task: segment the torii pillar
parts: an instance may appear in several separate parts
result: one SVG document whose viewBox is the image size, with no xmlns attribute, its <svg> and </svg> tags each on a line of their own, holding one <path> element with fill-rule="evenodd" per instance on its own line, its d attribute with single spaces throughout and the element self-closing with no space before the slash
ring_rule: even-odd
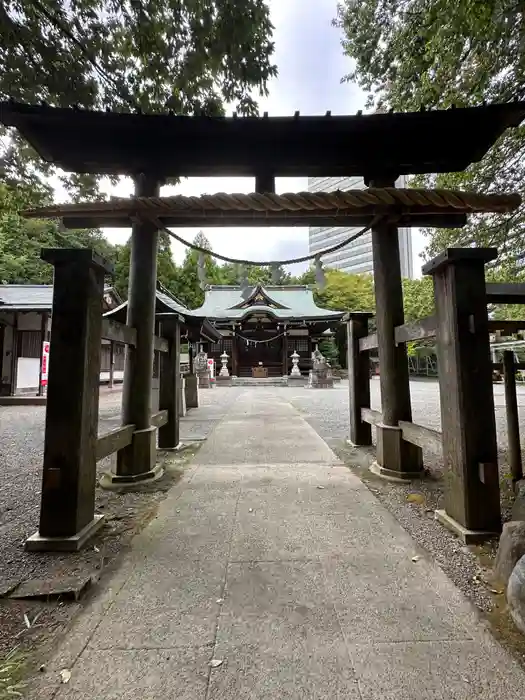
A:
<svg viewBox="0 0 525 700">
<path fill-rule="evenodd" d="M 122 411 L 122 423 L 135 425 L 132 444 L 118 452 L 116 474 L 112 479 L 113 483 L 131 483 L 155 478 L 159 475 L 156 466 L 156 428 L 151 425 L 152 404 L 151 399 L 153 367 L 158 235 L 157 227 L 150 222 L 138 221 L 132 225 L 130 267 L 127 314 L 127 325 L 136 330 L 136 346 L 127 350 L 125 366 Z M 140 174 L 135 179 L 135 197 L 159 197 L 162 179 L 150 174 Z"/>
<path fill-rule="evenodd" d="M 395 327 L 404 324 L 403 293 L 400 260 L 398 228 L 396 224 L 381 222 L 372 227 L 372 238 L 374 281 L 380 376 L 382 422 L 376 426 L 377 446 L 377 465 L 381 475 L 407 479 L 420 476 L 423 469 L 422 451 L 420 447 L 403 440 L 399 421 L 412 421 L 408 361 L 405 344 L 395 345 Z M 369 178 L 364 184 L 371 187 L 395 187 L 396 176 Z"/>
</svg>

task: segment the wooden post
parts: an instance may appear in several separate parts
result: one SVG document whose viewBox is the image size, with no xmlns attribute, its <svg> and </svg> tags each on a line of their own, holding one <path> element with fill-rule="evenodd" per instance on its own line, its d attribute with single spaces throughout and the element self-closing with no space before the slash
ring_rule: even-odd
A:
<svg viewBox="0 0 525 700">
<path fill-rule="evenodd" d="M 283 345 L 283 376 L 287 377 L 288 373 L 288 336 L 285 330 L 282 341 Z"/>
<path fill-rule="evenodd" d="M 496 433 L 484 265 L 498 256 L 496 249 L 470 248 L 449 248 L 424 266 L 422 273 L 433 276 L 436 308 L 436 330 L 443 443 L 443 455 L 446 474 L 444 509 L 436 512 L 437 519 L 461 537 L 466 544 L 481 541 L 501 531 L 501 522 Z"/>
<path fill-rule="evenodd" d="M 275 176 L 271 173 L 258 173 L 255 178 L 255 191 L 262 194 L 269 193 L 275 193 Z"/>
<path fill-rule="evenodd" d="M 14 322 L 12 328 L 11 360 L 11 395 L 15 396 L 17 385 L 18 363 L 18 321 L 19 313 L 14 311 Z"/>
<path fill-rule="evenodd" d="M 193 347 L 192 343 L 191 343 L 188 338 L 188 348 L 189 368 L 189 372 L 190 374 L 194 374 L 194 364 Z"/>
<path fill-rule="evenodd" d="M 122 424 L 135 424 L 135 430 L 132 444 L 117 453 L 117 474 L 112 478 L 114 482 L 130 483 L 138 480 L 142 481 L 157 477 L 156 460 L 156 429 L 151 424 L 151 401 L 154 348 L 154 336 L 158 232 L 156 226 L 148 222 L 137 221 L 132 226 L 130 272 L 127 315 L 127 325 L 136 329 L 137 337 L 136 347 L 127 351 L 125 364 L 122 411 Z M 160 186 L 160 178 L 141 175 L 135 179 L 135 196 L 159 196 Z"/>
<path fill-rule="evenodd" d="M 238 355 L 237 336 L 234 331 L 232 338 L 232 376 L 238 376 Z"/>
<path fill-rule="evenodd" d="M 510 471 L 514 483 L 523 478 L 522 460 L 520 438 L 520 431 L 516 387 L 516 370 L 513 350 L 504 350 L 503 355 L 504 381 L 508 440 L 508 451 Z"/>
<path fill-rule="evenodd" d="M 109 387 L 111 390 L 114 386 L 114 376 L 115 354 L 115 343 L 112 339 L 110 342 L 109 371 Z"/>
<path fill-rule="evenodd" d="M 179 405 L 181 400 L 180 349 L 180 328 L 178 322 L 173 322 L 173 327 L 170 331 L 169 344 L 169 352 L 161 354 L 159 402 L 159 410 L 168 410 L 168 422 L 159 428 L 158 435 L 158 444 L 160 449 L 176 449 L 180 442 L 180 426 Z"/>
<path fill-rule="evenodd" d="M 43 312 L 41 318 L 41 328 L 40 351 L 40 357 L 39 370 L 38 385 L 37 396 L 43 396 L 42 376 L 42 372 L 43 366 L 42 367 L 43 349 L 44 343 L 46 340 L 47 324 L 48 316 L 47 312 Z"/>
<path fill-rule="evenodd" d="M 395 224 L 381 223 L 372 228 L 372 239 L 376 316 L 379 361 L 382 422 L 376 426 L 377 444 L 377 463 L 381 474 L 407 479 L 420 476 L 423 468 L 421 448 L 402 439 L 402 433 L 398 424 L 400 420 L 411 422 L 412 418 L 411 409 L 408 363 L 405 344 L 395 345 L 395 327 L 404 324 L 403 294 L 400 261 L 398 229 Z M 373 179 L 369 184 L 373 187 L 395 187 L 395 178 Z"/>
<path fill-rule="evenodd" d="M 350 442 L 354 445 L 368 446 L 372 444 L 371 425 L 361 419 L 361 408 L 370 408 L 370 362 L 369 351 L 359 351 L 359 339 L 368 336 L 368 321 L 374 314 L 366 312 L 350 312 L 347 324 L 348 356 L 349 405 L 350 423 Z"/>
<path fill-rule="evenodd" d="M 41 258 L 54 265 L 53 312 L 48 384 L 42 491 L 39 532 L 28 539 L 26 545 L 27 550 L 64 551 L 77 551 L 102 523 L 102 516 L 94 516 L 96 473 L 96 454 L 101 348 L 102 305 L 105 274 L 113 271 L 112 265 L 89 249 L 43 249 Z"/>
</svg>

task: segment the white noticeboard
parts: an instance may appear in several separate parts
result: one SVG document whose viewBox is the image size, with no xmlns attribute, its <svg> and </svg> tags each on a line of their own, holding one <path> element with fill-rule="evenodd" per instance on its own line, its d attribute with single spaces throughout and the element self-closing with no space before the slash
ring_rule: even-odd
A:
<svg viewBox="0 0 525 700">
<path fill-rule="evenodd" d="M 208 367 L 210 371 L 210 378 L 214 378 L 215 376 L 215 361 L 213 358 L 209 358 L 207 362 L 208 362 Z"/>
<path fill-rule="evenodd" d="M 47 386 L 48 381 L 49 359 L 50 342 L 47 341 L 43 343 L 42 357 L 41 360 L 41 386 Z"/>
</svg>

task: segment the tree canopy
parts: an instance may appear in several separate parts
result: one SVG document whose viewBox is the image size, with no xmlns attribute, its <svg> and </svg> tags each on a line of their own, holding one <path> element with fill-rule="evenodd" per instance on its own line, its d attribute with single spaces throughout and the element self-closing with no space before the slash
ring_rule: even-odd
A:
<svg viewBox="0 0 525 700">
<path fill-rule="evenodd" d="M 241 115 L 252 114 L 258 110 L 252 93 L 266 94 L 266 81 L 278 71 L 271 61 L 274 48 L 268 7 L 263 0 L 6 0 L 0 4 L 0 99 L 12 99 L 34 103 L 43 101 L 56 106 L 79 106 L 87 108 L 159 112 L 171 110 L 178 114 L 222 115 L 225 104 L 231 104 Z M 30 183 L 45 197 L 51 194 L 47 178 L 54 169 L 41 161 L 16 133 L 4 131 L 0 176 L 7 184 Z M 91 177 L 74 175 L 61 177 L 73 193 L 86 197 L 96 194 L 96 180 Z"/>
<path fill-rule="evenodd" d="M 346 0 L 339 3 L 335 23 L 343 31 L 343 51 L 355 61 L 354 70 L 344 79 L 357 82 L 369 94 L 368 105 L 403 111 L 434 107 L 444 108 L 480 105 L 483 101 L 500 102 L 525 98 L 525 24 L 523 20 L 523 3 L 512 0 Z M 480 163 L 472 165 L 466 172 L 420 177 L 413 181 L 416 185 L 470 189 L 485 193 L 496 190 L 518 191 L 525 201 L 525 126 L 509 129 Z M 518 258 L 522 254 L 525 229 L 525 207 L 511 215 L 489 215 L 471 218 L 467 226 L 461 229 L 427 231 L 428 241 L 426 256 L 431 257 L 447 246 L 497 246 L 500 252 L 499 264 L 502 276 L 513 277 L 521 270 Z"/>
<path fill-rule="evenodd" d="M 27 283 L 51 283 L 53 275 L 52 267 L 40 259 L 40 252 L 42 247 L 90 247 L 111 260 L 115 260 L 117 249 L 109 243 L 99 230 L 64 230 L 57 222 L 48 220 L 33 220 L 21 218 L 17 211 L 26 206 L 31 198 L 23 188 L 11 188 L 0 182 L 0 283 L 22 284 Z"/>
</svg>

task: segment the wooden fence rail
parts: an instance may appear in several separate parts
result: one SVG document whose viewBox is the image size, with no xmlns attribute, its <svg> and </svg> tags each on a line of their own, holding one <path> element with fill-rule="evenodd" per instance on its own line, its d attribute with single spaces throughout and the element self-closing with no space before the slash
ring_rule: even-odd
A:
<svg viewBox="0 0 525 700">
<path fill-rule="evenodd" d="M 377 333 L 374 333 L 359 339 L 359 348 L 360 352 L 368 351 L 372 349 L 378 349 L 378 337 Z"/>
<path fill-rule="evenodd" d="M 136 330 L 126 325 L 107 318 L 103 318 L 102 321 L 101 338 L 104 339 L 132 346 L 136 346 Z"/>
<path fill-rule="evenodd" d="M 113 453 L 131 444 L 133 435 L 135 429 L 135 425 L 127 425 L 121 426 L 98 437 L 96 449 L 96 461 L 99 461 L 107 457 Z"/>
<path fill-rule="evenodd" d="M 428 339 L 436 336 L 436 328 L 437 320 L 435 315 L 431 315 L 414 322 L 409 322 L 395 328 L 395 341 L 396 345 L 403 343 Z M 490 333 L 501 331 L 510 334 L 525 330 L 525 320 L 488 320 L 488 328 Z M 378 348 L 378 337 L 377 333 L 373 333 L 360 339 L 359 344 L 360 351 L 366 351 Z"/>
<path fill-rule="evenodd" d="M 438 451 L 442 451 L 442 432 L 407 421 L 399 421 L 399 427 L 401 428 L 403 439 L 410 443 L 418 446 L 425 450 Z M 379 425 L 382 421 L 382 412 L 377 410 L 368 408 L 361 408 L 361 417 L 363 421 L 371 425 Z"/>
</svg>

